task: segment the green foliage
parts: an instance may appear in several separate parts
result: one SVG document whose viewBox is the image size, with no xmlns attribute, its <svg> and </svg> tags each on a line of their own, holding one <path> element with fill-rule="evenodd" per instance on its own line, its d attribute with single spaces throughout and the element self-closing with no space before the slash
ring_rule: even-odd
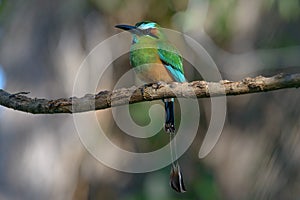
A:
<svg viewBox="0 0 300 200">
<path fill-rule="evenodd" d="M 283 20 L 288 21 L 294 21 L 298 19 L 299 19 L 300 15 L 300 11 L 299 13 L 300 7 L 300 2 L 297 0 L 277 0 L 279 1 L 271 0 L 266 0 L 264 1 L 267 9 L 277 8 L 279 13 Z"/>
</svg>

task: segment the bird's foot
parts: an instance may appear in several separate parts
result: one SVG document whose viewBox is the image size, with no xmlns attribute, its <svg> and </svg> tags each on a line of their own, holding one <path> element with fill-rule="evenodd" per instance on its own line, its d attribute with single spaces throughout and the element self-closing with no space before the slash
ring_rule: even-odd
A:
<svg viewBox="0 0 300 200">
<path fill-rule="evenodd" d="M 152 84 L 152 88 L 156 90 L 162 87 L 164 87 L 162 86 L 166 84 L 167 83 L 160 81 L 156 83 L 154 83 Z"/>
</svg>

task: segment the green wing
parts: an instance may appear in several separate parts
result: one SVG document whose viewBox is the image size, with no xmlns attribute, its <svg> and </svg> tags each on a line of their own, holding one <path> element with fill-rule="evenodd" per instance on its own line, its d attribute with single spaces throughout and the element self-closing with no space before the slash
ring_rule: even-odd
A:
<svg viewBox="0 0 300 200">
<path fill-rule="evenodd" d="M 165 66 L 176 81 L 181 82 L 185 82 L 184 71 L 183 69 L 182 58 L 180 54 L 176 48 L 170 44 L 168 43 L 163 42 L 158 44 L 158 50 L 159 56 L 162 61 L 165 65 Z"/>
</svg>

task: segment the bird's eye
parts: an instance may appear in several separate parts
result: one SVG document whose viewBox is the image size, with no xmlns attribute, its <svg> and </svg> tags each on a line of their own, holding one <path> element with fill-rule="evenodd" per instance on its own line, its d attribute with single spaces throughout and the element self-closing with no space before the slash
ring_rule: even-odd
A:
<svg viewBox="0 0 300 200">
<path fill-rule="evenodd" d="M 158 39 L 158 35 L 157 37 L 156 35 L 152 33 L 152 28 L 147 29 L 145 31 L 145 35 L 148 35 L 157 39 Z"/>
</svg>

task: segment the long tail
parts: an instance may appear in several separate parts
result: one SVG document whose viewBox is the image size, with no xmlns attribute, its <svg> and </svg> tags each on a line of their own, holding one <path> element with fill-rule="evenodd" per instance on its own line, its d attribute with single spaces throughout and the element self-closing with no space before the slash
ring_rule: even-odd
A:
<svg viewBox="0 0 300 200">
<path fill-rule="evenodd" d="M 165 131 L 168 133 L 175 133 L 174 116 L 174 99 L 172 98 L 170 99 L 165 99 L 164 101 L 166 114 L 165 127 Z"/>
<path fill-rule="evenodd" d="M 186 192 L 182 173 L 179 164 L 178 160 L 176 160 L 177 156 L 177 152 L 176 149 L 177 147 L 176 138 L 175 134 L 170 134 L 170 150 L 172 163 L 170 175 L 170 186 L 176 191 L 180 193 L 182 193 Z M 173 139 L 173 143 L 172 141 Z"/>
<path fill-rule="evenodd" d="M 172 163 L 170 177 L 170 186 L 176 191 L 180 193 L 182 193 L 186 192 L 186 191 L 181 170 L 178 161 L 176 161 L 177 155 L 177 150 L 176 152 L 177 147 L 175 134 L 174 113 L 174 100 L 175 99 L 171 98 L 169 99 L 165 99 L 164 101 L 166 114 L 165 127 L 165 131 L 170 134 L 170 150 Z M 172 139 L 174 140 L 172 144 Z"/>
</svg>

